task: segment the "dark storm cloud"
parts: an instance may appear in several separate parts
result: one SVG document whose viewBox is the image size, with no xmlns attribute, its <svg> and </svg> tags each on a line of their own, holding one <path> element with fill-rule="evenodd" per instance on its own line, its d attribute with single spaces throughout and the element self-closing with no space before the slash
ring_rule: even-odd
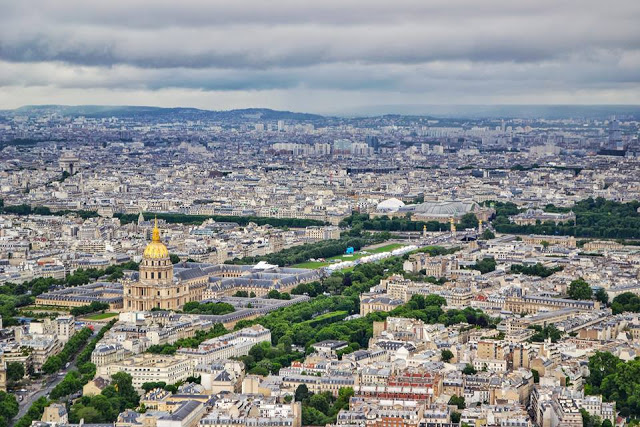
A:
<svg viewBox="0 0 640 427">
<path fill-rule="evenodd" d="M 622 90 L 638 95 L 640 62 L 640 2 L 633 0 L 598 1 L 590 0 L 549 0 L 527 1 L 487 0 L 415 0 L 395 1 L 331 0 L 311 2 L 296 0 L 202 0 L 170 1 L 114 0 L 99 2 L 72 0 L 0 0 L 0 87 L 45 87 L 63 90 L 86 89 L 160 91 L 169 87 L 188 90 L 254 92 L 270 90 L 289 91 L 293 96 L 302 90 L 357 91 L 365 98 L 368 92 L 374 99 L 381 91 L 398 94 L 420 94 L 450 103 L 451 96 L 473 96 L 486 100 L 498 93 L 526 100 L 528 95 L 551 89 L 567 95 L 595 89 L 611 94 Z"/>
</svg>

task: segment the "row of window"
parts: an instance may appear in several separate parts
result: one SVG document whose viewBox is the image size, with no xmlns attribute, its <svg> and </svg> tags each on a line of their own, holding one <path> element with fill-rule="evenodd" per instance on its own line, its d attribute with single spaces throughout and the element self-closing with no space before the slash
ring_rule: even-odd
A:
<svg viewBox="0 0 640 427">
<path fill-rule="evenodd" d="M 145 264 L 147 265 L 156 266 L 165 266 L 169 265 L 169 261 L 168 260 L 162 261 L 147 260 Z"/>
<path fill-rule="evenodd" d="M 144 278 L 147 279 L 155 279 L 156 277 L 156 276 L 155 272 L 149 272 L 145 271 L 144 274 Z M 162 279 L 163 277 L 163 275 L 161 271 L 157 273 L 157 279 Z M 166 271 L 165 273 L 164 271 L 164 278 L 170 278 L 169 271 Z"/>
</svg>

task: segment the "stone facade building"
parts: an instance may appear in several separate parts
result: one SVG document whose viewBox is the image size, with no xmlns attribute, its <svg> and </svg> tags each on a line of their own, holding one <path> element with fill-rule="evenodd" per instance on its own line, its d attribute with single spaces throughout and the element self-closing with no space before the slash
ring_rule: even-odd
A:
<svg viewBox="0 0 640 427">
<path fill-rule="evenodd" d="M 137 282 L 127 281 L 123 282 L 123 293 L 124 311 L 149 311 L 154 308 L 158 308 L 170 310 L 178 310 L 186 303 L 190 301 L 201 300 L 203 287 L 199 286 L 192 292 L 190 284 L 174 278 L 173 264 L 170 259 L 168 250 L 161 240 L 157 220 L 152 233 L 152 240 L 145 249 L 139 268 L 139 278 Z"/>
</svg>

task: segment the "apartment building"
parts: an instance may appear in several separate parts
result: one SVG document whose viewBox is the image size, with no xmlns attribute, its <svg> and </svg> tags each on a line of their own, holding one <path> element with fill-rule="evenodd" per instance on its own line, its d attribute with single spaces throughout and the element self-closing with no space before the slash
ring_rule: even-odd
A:
<svg viewBox="0 0 640 427">
<path fill-rule="evenodd" d="M 151 382 L 164 382 L 167 384 L 173 384 L 184 380 L 188 377 L 193 375 L 193 363 L 187 359 L 170 356 L 145 353 L 113 363 L 98 368 L 98 374 L 109 377 L 118 372 L 125 372 L 132 376 L 132 384 L 137 390 L 141 390 L 144 383 Z"/>
</svg>

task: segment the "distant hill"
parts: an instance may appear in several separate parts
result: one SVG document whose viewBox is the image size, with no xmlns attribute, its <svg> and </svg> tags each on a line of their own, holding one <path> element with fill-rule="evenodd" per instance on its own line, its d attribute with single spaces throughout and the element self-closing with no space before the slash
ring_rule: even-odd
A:
<svg viewBox="0 0 640 427">
<path fill-rule="evenodd" d="M 275 110 L 263 108 L 253 108 L 222 111 L 205 110 L 194 108 L 167 108 L 147 106 L 110 106 L 88 105 L 75 106 L 55 105 L 29 105 L 12 110 L 5 111 L 5 113 L 20 115 L 36 115 L 57 113 L 61 115 L 74 117 L 81 116 L 93 118 L 105 118 L 112 117 L 123 118 L 130 117 L 184 120 L 196 120 L 200 119 L 219 120 L 247 119 L 264 120 L 283 120 L 312 121 L 325 120 L 324 116 L 314 114 Z"/>
<path fill-rule="evenodd" d="M 636 105 L 412 105 L 372 105 L 341 111 L 333 115 L 324 115 L 276 110 L 264 108 L 253 108 L 217 111 L 183 107 L 169 108 L 146 106 L 115 106 L 93 105 L 68 106 L 62 105 L 30 105 L 11 110 L 0 111 L 4 115 L 38 115 L 55 113 L 72 117 L 83 116 L 93 118 L 106 118 L 110 117 L 125 118 L 133 117 L 156 120 L 206 120 L 230 122 L 289 120 L 303 122 L 330 122 L 339 117 L 355 119 L 362 118 L 432 118 L 457 120 L 462 119 L 508 119 L 512 118 L 531 119 L 563 119 L 567 118 L 590 119 L 609 119 L 612 115 L 624 120 L 640 120 L 640 106 Z"/>
<path fill-rule="evenodd" d="M 532 119 L 564 119 L 568 118 L 591 119 L 609 119 L 612 115 L 622 119 L 640 119 L 640 105 L 433 105 L 408 104 L 404 105 L 373 105 L 341 111 L 338 114 L 356 117 L 363 116 L 375 117 L 391 114 L 403 116 L 428 116 L 436 118 L 465 119 L 497 119 L 502 118 L 507 119 L 511 118 Z"/>
</svg>

